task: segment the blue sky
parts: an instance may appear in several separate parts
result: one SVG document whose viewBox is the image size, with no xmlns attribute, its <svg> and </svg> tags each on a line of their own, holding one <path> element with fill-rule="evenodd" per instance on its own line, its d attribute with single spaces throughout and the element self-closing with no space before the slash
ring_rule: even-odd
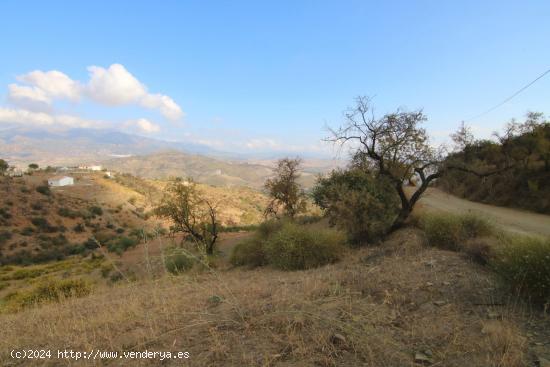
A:
<svg viewBox="0 0 550 367">
<path fill-rule="evenodd" d="M 441 141 L 461 122 L 497 104 L 550 67 L 550 1 L 263 1 L 5 1 L 0 4 L 0 125 L 10 119 L 29 125 L 47 123 L 51 127 L 83 124 L 100 128 L 119 128 L 164 139 L 202 142 L 220 150 L 250 152 L 271 151 L 320 152 L 326 148 L 318 141 L 326 135 L 325 125 L 339 125 L 343 111 L 357 95 L 375 96 L 376 111 L 382 114 L 403 106 L 410 109 L 423 108 L 429 119 L 426 126 L 436 141 Z M 528 110 L 550 113 L 550 78 L 549 74 L 503 107 L 469 123 L 477 135 L 486 137 L 513 117 L 521 119 Z M 52 81 L 52 70 L 62 73 L 67 79 Z M 60 89 L 48 87 L 58 82 L 63 82 Z M 78 89 L 68 91 L 68 81 Z M 125 85 L 127 75 L 135 80 Z"/>
</svg>

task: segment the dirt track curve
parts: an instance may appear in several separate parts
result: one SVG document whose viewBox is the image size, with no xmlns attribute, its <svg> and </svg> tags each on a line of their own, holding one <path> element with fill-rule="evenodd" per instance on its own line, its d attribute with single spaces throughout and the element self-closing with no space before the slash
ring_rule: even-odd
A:
<svg viewBox="0 0 550 367">
<path fill-rule="evenodd" d="M 494 206 L 470 201 L 456 197 L 434 188 L 429 188 L 424 194 L 418 203 L 419 209 L 432 210 L 438 210 L 448 212 L 457 212 L 461 213 L 468 212 L 473 212 L 485 217 L 490 221 L 508 231 L 524 234 L 533 234 L 537 235 L 550 236 L 550 216 L 541 214 L 514 209 Z"/>
</svg>

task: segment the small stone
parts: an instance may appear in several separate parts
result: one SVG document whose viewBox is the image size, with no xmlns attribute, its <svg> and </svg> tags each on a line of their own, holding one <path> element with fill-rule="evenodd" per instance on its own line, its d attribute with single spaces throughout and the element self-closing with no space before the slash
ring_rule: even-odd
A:
<svg viewBox="0 0 550 367">
<path fill-rule="evenodd" d="M 428 286 L 432 286 L 435 285 L 431 282 L 427 282 L 426 285 Z"/>
<path fill-rule="evenodd" d="M 431 365 L 433 362 L 431 358 L 429 356 L 422 352 L 416 352 L 415 354 L 414 361 L 415 363 L 425 365 Z"/>
<path fill-rule="evenodd" d="M 451 282 L 445 281 L 444 280 L 443 285 L 448 286 L 452 283 L 449 283 Z"/>
<path fill-rule="evenodd" d="M 346 343 L 346 339 L 342 334 L 336 333 L 331 336 L 331 340 L 333 344 L 344 344 Z"/>
<path fill-rule="evenodd" d="M 430 261 L 426 261 L 425 260 L 424 265 L 428 267 L 433 267 L 431 268 L 435 267 L 436 261 L 434 260 L 428 260 Z"/>
<path fill-rule="evenodd" d="M 437 300 L 439 301 L 434 301 L 433 304 L 440 307 L 445 305 L 446 303 L 446 302 L 442 300 Z"/>
</svg>

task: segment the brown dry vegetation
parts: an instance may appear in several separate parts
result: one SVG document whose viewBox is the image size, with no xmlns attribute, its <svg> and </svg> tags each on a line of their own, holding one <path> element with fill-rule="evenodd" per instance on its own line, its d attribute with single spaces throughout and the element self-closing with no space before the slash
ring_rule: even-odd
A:
<svg viewBox="0 0 550 367">
<path fill-rule="evenodd" d="M 487 269 L 472 263 L 458 253 L 426 247 L 420 231 L 407 229 L 396 233 L 379 248 L 351 250 L 341 262 L 316 269 L 297 272 L 282 272 L 267 268 L 255 270 L 230 269 L 221 264 L 216 271 L 195 272 L 177 277 L 166 277 L 96 289 L 92 295 L 2 316 L 0 323 L 3 336 L 0 342 L 0 364 L 27 365 L 28 361 L 11 360 L 7 351 L 13 348 L 39 348 L 85 350 L 154 350 L 189 351 L 191 357 L 183 363 L 192 366 L 414 366 L 415 354 L 420 353 L 430 358 L 434 366 L 529 366 L 535 355 L 549 358 L 544 331 L 550 330 L 548 320 L 502 294 L 495 278 Z M 78 361 L 83 365 L 129 365 L 128 360 Z M 131 365 L 160 365 L 158 360 L 132 360 Z M 53 360 L 39 361 L 41 365 L 75 364 L 74 362 Z M 182 365 L 182 361 L 168 360 L 161 365 Z"/>
</svg>

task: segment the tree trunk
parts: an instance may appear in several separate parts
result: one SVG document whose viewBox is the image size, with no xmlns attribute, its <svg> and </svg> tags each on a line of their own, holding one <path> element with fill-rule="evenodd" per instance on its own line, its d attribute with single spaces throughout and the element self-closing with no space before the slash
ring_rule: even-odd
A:
<svg viewBox="0 0 550 367">
<path fill-rule="evenodd" d="M 215 242 L 211 241 L 207 244 L 206 251 L 207 255 L 213 255 L 214 253 L 214 243 Z"/>
<path fill-rule="evenodd" d="M 388 234 L 393 232 L 403 226 L 406 220 L 409 216 L 412 210 L 407 207 L 402 207 L 398 215 L 394 221 L 388 232 Z"/>
</svg>

